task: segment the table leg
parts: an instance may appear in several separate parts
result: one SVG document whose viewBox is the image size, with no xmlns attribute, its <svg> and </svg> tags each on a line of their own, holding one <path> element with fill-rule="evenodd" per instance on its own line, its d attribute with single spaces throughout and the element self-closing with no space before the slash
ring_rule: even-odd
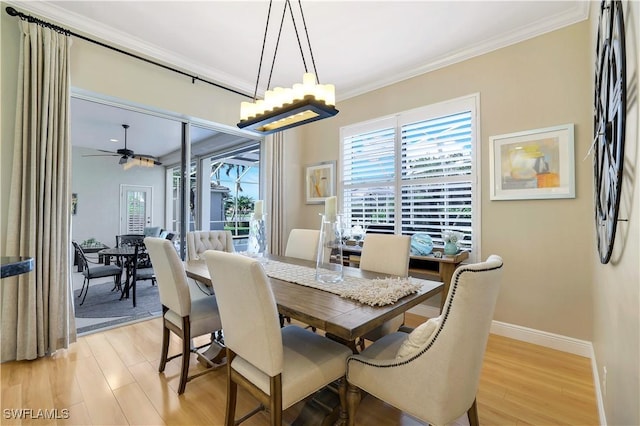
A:
<svg viewBox="0 0 640 426">
<path fill-rule="evenodd" d="M 120 300 L 129 298 L 129 294 L 131 285 L 131 269 L 129 263 L 128 265 L 126 261 L 123 257 L 121 264 L 124 266 L 125 272 L 125 283 L 122 292 Z"/>
</svg>

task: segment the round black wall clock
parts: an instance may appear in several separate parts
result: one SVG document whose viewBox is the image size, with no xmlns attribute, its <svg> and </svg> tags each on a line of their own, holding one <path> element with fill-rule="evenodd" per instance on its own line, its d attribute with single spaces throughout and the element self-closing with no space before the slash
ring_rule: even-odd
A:
<svg viewBox="0 0 640 426">
<path fill-rule="evenodd" d="M 624 21 L 621 1 L 601 1 L 600 16 L 596 43 L 596 60 L 594 110 L 594 174 L 595 222 L 598 248 L 601 263 L 605 264 L 609 262 L 613 248 L 617 226 L 623 173 L 626 111 L 626 73 Z"/>
</svg>

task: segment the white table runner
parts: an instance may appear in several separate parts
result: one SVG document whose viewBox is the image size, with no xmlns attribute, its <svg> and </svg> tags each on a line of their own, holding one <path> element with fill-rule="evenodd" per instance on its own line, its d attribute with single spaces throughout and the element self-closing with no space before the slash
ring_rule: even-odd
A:
<svg viewBox="0 0 640 426">
<path fill-rule="evenodd" d="M 369 279 L 360 277 L 344 276 L 343 282 L 333 283 L 323 283 L 315 280 L 315 268 L 270 260 L 262 266 L 269 277 L 318 289 L 356 300 L 372 306 L 381 306 L 394 303 L 402 297 L 419 291 L 423 287 L 422 280 L 414 278 L 385 278 Z"/>
</svg>

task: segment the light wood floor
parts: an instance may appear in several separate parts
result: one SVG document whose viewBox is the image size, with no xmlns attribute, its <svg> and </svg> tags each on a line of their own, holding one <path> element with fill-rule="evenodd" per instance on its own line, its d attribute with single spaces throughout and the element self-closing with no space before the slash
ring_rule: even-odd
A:
<svg viewBox="0 0 640 426">
<path fill-rule="evenodd" d="M 157 372 L 161 340 L 161 320 L 155 319 L 82 337 L 67 350 L 60 351 L 52 357 L 31 361 L 0 363 L 2 416 L 0 424 L 37 424 L 120 425 L 125 424 L 158 425 L 167 424 L 220 425 L 224 422 L 225 392 L 225 368 L 188 382 L 185 394 L 179 397 L 176 393 L 179 373 L 179 359 L 169 362 L 163 375 Z M 479 421 L 484 425 L 598 425 L 598 419 L 590 361 L 585 358 L 491 334 L 486 352 L 478 396 Z M 368 395 L 361 403 L 356 421 L 360 425 L 417 425 L 421 423 Z M 239 389 L 238 416 L 257 405 L 251 396 Z M 249 426 L 269 424 L 266 414 L 258 414 L 242 424 Z M 11 409 L 32 409 L 31 414 L 21 420 L 11 419 Z M 68 409 L 69 419 L 47 420 L 38 409 L 65 418 Z M 416 325 L 425 319 L 408 314 L 407 325 Z M 297 414 L 298 406 L 287 412 L 289 422 Z M 177 353 L 179 341 L 174 339 L 169 353 Z M 191 366 L 194 371 L 202 368 L 192 356 Z"/>
</svg>

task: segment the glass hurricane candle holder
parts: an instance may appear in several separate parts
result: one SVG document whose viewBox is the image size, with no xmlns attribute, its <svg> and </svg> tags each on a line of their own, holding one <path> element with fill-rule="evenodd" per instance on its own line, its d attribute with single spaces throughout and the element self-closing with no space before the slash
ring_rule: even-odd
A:
<svg viewBox="0 0 640 426">
<path fill-rule="evenodd" d="M 260 215 L 254 215 L 250 222 L 247 252 L 250 256 L 256 258 L 262 262 L 267 262 L 267 249 L 268 247 L 266 229 L 266 215 L 262 214 Z"/>
<path fill-rule="evenodd" d="M 321 226 L 318 244 L 316 271 L 316 280 L 325 283 L 335 283 L 343 280 L 343 263 L 342 240 L 342 234 L 341 215 L 336 215 L 333 217 L 329 217 L 323 214 L 321 221 Z"/>
</svg>

